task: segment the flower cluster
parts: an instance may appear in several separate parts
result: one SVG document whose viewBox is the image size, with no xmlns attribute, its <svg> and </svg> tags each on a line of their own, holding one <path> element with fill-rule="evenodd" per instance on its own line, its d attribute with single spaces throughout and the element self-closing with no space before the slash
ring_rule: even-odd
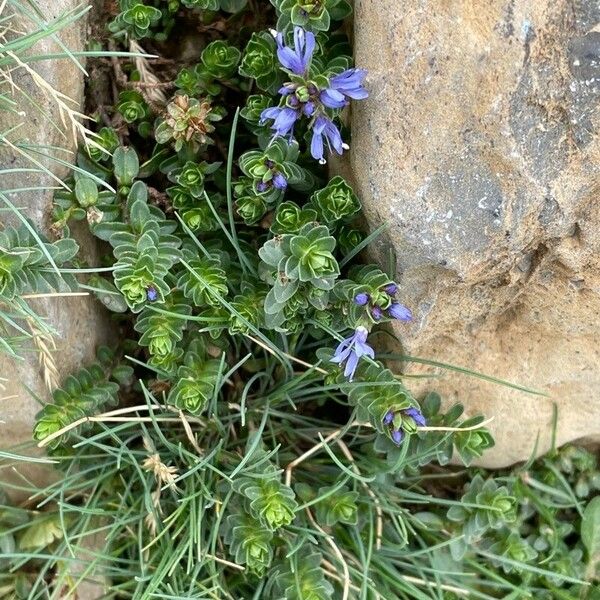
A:
<svg viewBox="0 0 600 600">
<path fill-rule="evenodd" d="M 407 322 L 412 320 L 412 312 L 405 306 L 396 300 L 396 295 L 398 291 L 398 287 L 396 283 L 390 283 L 374 293 L 372 295 L 366 292 L 360 292 L 355 296 L 354 301 L 357 306 L 367 306 L 369 313 L 373 320 L 377 322 L 381 320 L 384 316 L 393 319 Z"/>
<path fill-rule="evenodd" d="M 411 407 L 406 409 L 396 411 L 390 410 L 386 413 L 383 419 L 384 425 L 388 427 L 392 441 L 397 445 L 401 444 L 407 433 L 414 433 L 418 427 L 426 427 L 426 420 L 422 413 L 417 408 Z"/>
<path fill-rule="evenodd" d="M 282 33 L 274 33 L 277 45 L 277 56 L 281 65 L 291 78 L 279 91 L 281 98 L 280 106 L 267 108 L 261 112 L 261 122 L 272 120 L 271 128 L 276 136 L 288 137 L 292 140 L 295 123 L 304 117 L 309 119 L 308 128 L 312 135 L 310 147 L 311 156 L 322 163 L 325 163 L 325 147 L 341 155 L 348 146 L 344 144 L 339 130 L 333 120 L 334 112 L 349 105 L 350 99 L 364 99 L 369 95 L 362 84 L 366 74 L 364 70 L 352 68 L 328 78 L 321 75 L 311 77 L 311 65 L 316 45 L 315 35 L 299 27 L 294 27 L 294 48 L 285 45 Z"/>
<path fill-rule="evenodd" d="M 368 330 L 362 326 L 358 326 L 353 335 L 343 340 L 337 347 L 331 362 L 339 364 L 345 364 L 344 376 L 351 382 L 353 380 L 360 358 L 364 356 L 374 359 L 374 351 L 372 347 L 367 344 Z"/>
</svg>

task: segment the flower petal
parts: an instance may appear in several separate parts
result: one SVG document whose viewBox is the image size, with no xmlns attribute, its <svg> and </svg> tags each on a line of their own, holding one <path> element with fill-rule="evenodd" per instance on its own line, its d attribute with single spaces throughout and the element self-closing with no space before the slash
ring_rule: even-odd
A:
<svg viewBox="0 0 600 600">
<path fill-rule="evenodd" d="M 346 363 L 345 371 L 344 372 L 344 376 L 347 377 L 350 382 L 352 381 L 357 367 L 358 366 L 359 358 L 356 353 L 352 352 L 349 357 Z"/>
<path fill-rule="evenodd" d="M 292 130 L 295 122 L 299 114 L 293 109 L 288 107 L 284 107 L 279 114 L 272 125 L 272 129 L 274 129 L 278 135 L 284 136 Z"/>
<path fill-rule="evenodd" d="M 329 143 L 337 153 L 341 155 L 343 152 L 343 144 L 342 140 L 341 135 L 338 129 L 332 121 L 328 120 L 326 124 L 325 123 L 324 133 Z"/>
<path fill-rule="evenodd" d="M 324 149 L 323 138 L 322 133 L 318 132 L 314 128 L 310 148 L 311 152 L 311 156 L 315 159 L 321 161 L 324 159 Z"/>
<path fill-rule="evenodd" d="M 323 104 L 328 107 L 333 109 L 342 108 L 346 106 L 347 102 L 343 94 L 340 92 L 332 88 L 327 88 L 320 93 L 320 99 Z"/>
</svg>

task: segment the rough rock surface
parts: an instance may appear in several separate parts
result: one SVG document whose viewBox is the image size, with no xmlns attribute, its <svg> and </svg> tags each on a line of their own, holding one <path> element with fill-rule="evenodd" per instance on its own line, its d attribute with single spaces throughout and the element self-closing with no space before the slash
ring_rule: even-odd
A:
<svg viewBox="0 0 600 600">
<path fill-rule="evenodd" d="M 106 319 L 98 303 L 94 299 L 78 297 L 58 298 L 33 299 L 30 304 L 38 314 L 44 315 L 60 336 L 55 339 L 57 349 L 51 353 L 61 378 L 80 366 L 93 360 L 95 346 L 106 341 Z M 18 444 L 33 446 L 31 434 L 34 417 L 40 407 L 27 388 L 44 401 L 49 398 L 38 353 L 30 353 L 25 361 L 15 361 L 0 353 L 0 376 L 8 381 L 0 380 L 3 386 L 0 390 L 0 448 L 12 447 Z M 13 80 L 39 105 L 40 111 L 18 95 L 19 109 L 26 114 L 20 119 L 24 123 L 12 136 L 12 140 L 26 140 L 39 146 L 55 146 L 67 150 L 56 155 L 65 160 L 72 160 L 74 144 L 70 136 L 64 137 L 58 129 L 51 126 L 43 111 L 55 122 L 60 124 L 61 120 L 56 103 L 34 83 L 30 75 L 21 69 L 13 72 Z M 70 59 L 63 59 L 30 63 L 33 67 L 54 89 L 77 101 L 82 101 L 84 74 Z M 24 214 L 35 222 L 41 231 L 48 232 L 52 193 L 38 190 L 6 193 L 14 205 L 25 208 Z M 0 184 L 2 190 L 31 187 L 55 186 L 56 182 L 47 176 L 36 173 L 3 175 Z M 60 40 L 73 51 L 83 50 L 86 31 L 86 20 L 82 19 L 71 25 L 59 34 Z M 43 15 L 50 22 L 66 11 L 82 5 L 78 0 L 37 0 Z M 18 464 L 18 468 L 30 480 L 42 484 L 53 476 L 47 467 Z M 0 152 L 0 167 L 32 167 L 24 158 L 4 148 Z M 34 52 L 42 54 L 62 51 L 55 41 L 44 39 L 36 47 Z M 23 483 L 9 468 L 0 466 L 0 482 Z M 45 165 L 60 178 L 66 176 L 68 169 L 51 161 L 45 161 Z M 96 259 L 91 254 L 93 246 L 88 239 L 80 236 L 79 241 L 92 265 Z M 17 224 L 14 216 L 4 211 L 0 214 L 2 224 Z M 19 21 L 17 29 L 31 29 L 31 23 Z M 10 126 L 4 113 L 1 131 L 6 131 Z M 13 497 L 19 497 L 19 493 L 12 491 Z"/>
<path fill-rule="evenodd" d="M 354 104 L 350 163 L 372 229 L 387 221 L 387 234 L 373 249 L 378 257 L 388 256 L 390 244 L 396 252 L 404 299 L 415 312 L 414 324 L 397 328 L 409 353 L 456 364 L 545 391 L 550 397 L 532 396 L 467 377 L 449 374 L 428 384 L 442 392 L 447 402 L 462 401 L 470 414 L 481 412 L 496 419 L 491 426 L 498 444 L 481 461 L 488 466 L 504 466 L 529 457 L 537 443 L 538 454 L 551 447 L 553 405 L 558 409 L 557 443 L 585 437 L 600 438 L 600 368 L 598 342 L 600 330 L 600 149 L 598 140 L 600 80 L 600 5 L 594 0 L 475 0 L 398 2 L 394 0 L 355 0 L 355 46 L 357 66 L 368 69 L 369 100 Z"/>
</svg>

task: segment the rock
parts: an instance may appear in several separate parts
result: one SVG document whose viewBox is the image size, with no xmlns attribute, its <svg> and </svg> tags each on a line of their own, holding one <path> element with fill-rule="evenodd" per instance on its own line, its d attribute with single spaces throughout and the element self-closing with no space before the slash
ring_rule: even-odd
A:
<svg viewBox="0 0 600 600">
<path fill-rule="evenodd" d="M 30 301 L 30 305 L 39 315 L 43 315 L 57 332 L 54 351 L 50 339 L 39 338 L 33 352 L 27 352 L 25 361 L 16 361 L 0 353 L 0 443 L 0 448 L 21 447 L 21 453 L 33 452 L 32 429 L 35 415 L 41 408 L 34 395 L 45 402 L 51 398 L 44 378 L 60 379 L 81 366 L 93 360 L 96 346 L 107 341 L 108 331 L 106 316 L 96 301 L 88 297 L 50 297 Z M 26 140 L 35 145 L 64 148 L 56 154 L 63 160 L 73 159 L 74 141 L 68 133 L 64 135 L 57 104 L 46 91 L 35 84 L 30 74 L 21 68 L 13 72 L 13 80 L 34 102 L 29 104 L 22 95 L 16 97 L 22 115 L 13 117 L 24 124 L 12 134 L 12 141 Z M 24 214 L 42 231 L 48 235 L 53 192 L 38 189 L 57 185 L 50 176 L 37 173 L 15 173 L 2 176 L 2 190 L 35 187 L 32 191 L 10 192 L 6 194 L 14 205 L 25 208 Z M 67 95 L 77 103 L 83 100 L 84 73 L 69 58 L 30 63 L 37 73 L 57 91 Z M 19 476 L 9 466 L 0 464 L 0 484 L 26 485 L 21 476 L 41 487 L 53 479 L 53 475 L 48 466 L 17 464 Z M 61 40 L 72 51 L 83 50 L 86 31 L 86 19 L 82 18 L 58 34 Z M 81 5 L 78 0 L 37 0 L 42 13 L 50 23 L 60 15 Z M 27 168 L 33 165 L 18 154 L 0 145 L 0 168 Z M 39 42 L 33 52 L 41 54 L 63 51 L 57 42 L 48 38 Z M 92 264 L 98 264 L 90 237 L 79 236 L 80 246 L 85 249 L 84 257 Z M 59 179 L 65 177 L 69 169 L 50 160 L 41 160 Z M 16 30 L 33 30 L 33 24 L 21 16 L 13 21 Z M 4 211 L 0 215 L 3 224 L 19 224 L 14 214 Z M 25 491 L 6 489 L 16 502 L 29 494 Z M 9 128 L 4 111 L 2 132 Z M 55 128 L 48 123 L 50 119 L 60 126 Z M 39 352 L 43 344 L 49 352 Z M 42 365 L 38 359 L 45 356 Z"/>
<path fill-rule="evenodd" d="M 483 466 L 502 467 L 549 450 L 553 437 L 553 409 L 557 409 L 556 443 L 561 444 L 587 436 L 600 441 L 600 367 L 598 341 L 600 326 L 600 149 L 598 138 L 600 79 L 600 6 L 592 0 L 574 3 L 568 0 L 483 0 L 399 2 L 395 0 L 355 0 L 355 64 L 368 70 L 369 100 L 353 104 L 350 166 L 372 230 L 383 223 L 390 225 L 382 238 L 371 246 L 375 256 L 386 261 L 391 247 L 396 255 L 403 299 L 415 311 L 414 323 L 396 327 L 409 354 L 451 363 L 541 390 L 549 396 L 533 396 L 473 378 L 450 373 L 425 385 L 440 391 L 448 403 L 463 402 L 469 414 L 482 413 L 491 418 L 497 446 L 482 459 Z"/>
</svg>

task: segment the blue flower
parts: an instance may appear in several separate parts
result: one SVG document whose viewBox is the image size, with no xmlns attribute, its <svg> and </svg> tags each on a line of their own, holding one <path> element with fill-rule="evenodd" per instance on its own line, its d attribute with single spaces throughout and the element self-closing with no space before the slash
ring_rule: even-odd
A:
<svg viewBox="0 0 600 600">
<path fill-rule="evenodd" d="M 422 427 L 426 427 L 426 420 L 424 416 L 421 411 L 413 407 L 408 408 L 402 411 L 403 415 L 412 418 L 416 425 Z"/>
<path fill-rule="evenodd" d="M 408 321 L 412 320 L 412 312 L 405 306 L 396 302 L 391 304 L 388 310 L 390 316 L 395 319 L 403 321 Z"/>
<path fill-rule="evenodd" d="M 394 296 L 397 292 L 398 291 L 398 287 L 396 283 L 391 283 L 384 287 L 384 292 L 390 296 Z"/>
<path fill-rule="evenodd" d="M 146 291 L 147 300 L 150 302 L 155 302 L 158 298 L 158 293 L 155 287 L 153 286 L 149 286 Z"/>
<path fill-rule="evenodd" d="M 366 305 L 369 300 L 369 294 L 363 292 L 356 295 L 354 299 L 355 304 L 359 306 L 363 306 Z"/>
<path fill-rule="evenodd" d="M 269 119 L 273 119 L 273 123 L 270 128 L 274 131 L 276 136 L 285 136 L 289 134 L 291 137 L 295 123 L 299 116 L 298 111 L 290 107 L 287 106 L 283 107 L 271 107 L 262 111 L 260 119 L 260 123 L 262 124 Z"/>
<path fill-rule="evenodd" d="M 294 27 L 294 49 L 284 45 L 283 33 L 278 33 L 275 38 L 277 45 L 277 56 L 282 66 L 293 73 L 299 75 L 306 75 L 308 71 L 316 44 L 315 35 L 310 32 L 306 32 L 300 27 Z"/>
<path fill-rule="evenodd" d="M 327 88 L 321 92 L 319 97 L 323 105 L 327 106 L 325 107 L 336 109 L 345 107 L 349 102 L 342 93 L 332 88 Z"/>
<path fill-rule="evenodd" d="M 403 430 L 402 429 L 398 429 L 393 431 L 392 430 L 391 437 L 395 444 L 399 446 L 403 440 L 405 435 Z"/>
<path fill-rule="evenodd" d="M 390 425 L 392 422 L 394 418 L 394 412 L 391 410 L 389 410 L 385 415 L 383 419 L 384 426 L 385 425 Z"/>
<path fill-rule="evenodd" d="M 313 133 L 311 143 L 311 155 L 316 159 L 323 163 L 324 161 L 324 144 L 323 137 L 325 137 L 328 146 L 331 151 L 332 147 L 338 154 L 342 154 L 344 147 L 340 132 L 332 121 L 326 115 L 319 115 L 315 120 L 312 131 Z"/>
<path fill-rule="evenodd" d="M 414 427 L 426 427 L 426 420 L 420 410 L 414 407 L 410 407 L 399 411 L 390 410 L 383 416 L 383 425 L 390 427 L 390 435 L 392 440 L 396 445 L 400 445 L 406 434 L 404 426 L 410 431 L 414 431 Z M 413 420 L 414 424 L 412 427 L 406 420 L 407 418 Z"/>
<path fill-rule="evenodd" d="M 331 78 L 329 82 L 330 86 L 329 90 L 332 90 L 343 96 L 353 99 L 364 99 L 368 97 L 368 91 L 361 85 L 367 73 L 364 69 L 351 68 L 338 75 Z"/>
<path fill-rule="evenodd" d="M 273 185 L 276 189 L 283 190 L 287 188 L 287 181 L 284 175 L 278 172 L 276 173 L 275 173 L 272 180 L 273 184 Z"/>
<path fill-rule="evenodd" d="M 337 348 L 331 361 L 340 364 L 346 362 L 344 375 L 351 382 L 353 379 L 359 360 L 363 356 L 367 356 L 374 359 L 374 349 L 366 343 L 368 334 L 368 330 L 364 327 L 358 326 L 353 335 L 343 340 Z"/>
<path fill-rule="evenodd" d="M 381 320 L 383 313 L 382 309 L 378 306 L 376 305 L 371 308 L 371 314 L 374 320 L 377 321 Z"/>
</svg>

